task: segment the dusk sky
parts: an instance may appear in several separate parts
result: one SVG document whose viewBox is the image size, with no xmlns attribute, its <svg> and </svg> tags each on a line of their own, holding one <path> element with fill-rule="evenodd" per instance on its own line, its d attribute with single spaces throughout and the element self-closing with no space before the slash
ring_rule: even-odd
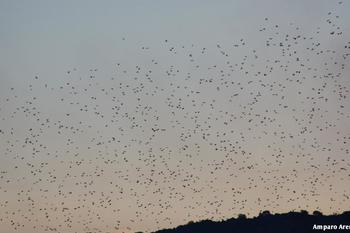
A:
<svg viewBox="0 0 350 233">
<path fill-rule="evenodd" d="M 220 220 L 235 217 L 241 213 L 251 217 L 265 210 L 278 213 L 296 210 L 321 211 L 326 214 L 339 213 L 350 209 L 350 103 L 349 99 L 350 79 L 350 2 L 344 1 L 313 0 L 167 1 L 20 1 L 0 0 L 0 233 L 83 232 L 119 233 L 140 231 L 149 232 L 205 219 Z"/>
</svg>

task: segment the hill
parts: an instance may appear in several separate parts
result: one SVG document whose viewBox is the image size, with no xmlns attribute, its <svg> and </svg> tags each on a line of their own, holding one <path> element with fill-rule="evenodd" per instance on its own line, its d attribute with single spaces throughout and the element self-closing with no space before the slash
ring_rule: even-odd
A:
<svg viewBox="0 0 350 233">
<path fill-rule="evenodd" d="M 306 211 L 296 212 L 292 212 L 281 214 L 272 214 L 268 211 L 264 211 L 258 216 L 250 219 L 245 217 L 245 215 L 241 215 L 237 218 L 233 218 L 223 221 L 219 221 L 217 222 L 209 220 L 205 220 L 198 222 L 190 222 L 185 225 L 179 226 L 173 229 L 165 229 L 154 232 L 157 233 L 211 233 L 215 232 L 226 233 L 293 233 L 325 232 L 350 232 L 350 210 L 341 214 L 326 216 L 316 210 L 311 216 Z"/>
</svg>

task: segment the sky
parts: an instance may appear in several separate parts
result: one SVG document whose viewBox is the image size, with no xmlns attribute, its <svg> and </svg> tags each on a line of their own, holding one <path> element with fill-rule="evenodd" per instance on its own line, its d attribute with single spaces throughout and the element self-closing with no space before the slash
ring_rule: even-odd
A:
<svg viewBox="0 0 350 233">
<path fill-rule="evenodd" d="M 278 213 L 304 209 L 310 212 L 319 210 L 327 214 L 338 213 L 350 209 L 349 157 L 350 129 L 349 77 L 350 31 L 350 4 L 345 1 L 302 0 L 176 1 L 20 1 L 0 0 L 0 233 L 19 232 L 149 232 L 204 219 L 220 220 L 235 217 L 241 213 L 252 217 L 265 210 Z"/>
</svg>

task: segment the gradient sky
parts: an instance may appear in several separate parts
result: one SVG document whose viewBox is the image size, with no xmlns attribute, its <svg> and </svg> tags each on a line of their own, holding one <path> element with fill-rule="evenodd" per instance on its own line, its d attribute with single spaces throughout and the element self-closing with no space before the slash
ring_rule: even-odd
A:
<svg viewBox="0 0 350 233">
<path fill-rule="evenodd" d="M 251 217 L 266 209 L 274 213 L 305 209 L 309 211 L 318 210 L 328 214 L 350 210 L 349 156 L 350 130 L 349 76 L 350 6 L 348 2 L 308 0 L 175 1 L 9 1 L 1 0 L 0 6 L 0 233 L 19 232 L 109 232 L 152 231 L 184 224 L 191 220 L 231 218 L 243 213 Z"/>
</svg>

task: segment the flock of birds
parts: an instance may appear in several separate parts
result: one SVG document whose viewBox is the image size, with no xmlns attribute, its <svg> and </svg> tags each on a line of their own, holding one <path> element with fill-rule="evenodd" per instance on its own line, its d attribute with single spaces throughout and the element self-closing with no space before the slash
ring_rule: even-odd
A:
<svg viewBox="0 0 350 233">
<path fill-rule="evenodd" d="M 350 159 L 349 155 L 350 131 L 349 73 L 350 39 L 341 26 L 341 19 L 335 12 L 330 12 L 314 31 L 303 31 L 303 27 L 292 24 L 279 26 L 266 17 L 262 24 L 258 45 L 242 38 L 229 44 L 218 44 L 213 47 L 200 47 L 195 44 L 179 45 L 169 39 L 161 41 L 161 52 L 152 55 L 152 48 L 146 46 L 139 48 L 142 58 L 138 64 L 120 58 L 110 75 L 103 75 L 97 67 L 85 71 L 74 67 L 63 74 L 61 80 L 52 80 L 48 77 L 35 76 L 26 87 L 14 86 L 1 94 L 0 103 L 0 197 L 0 232 L 93 232 L 150 231 L 186 223 L 190 220 L 229 218 L 240 213 L 256 216 L 262 209 L 277 212 L 305 209 L 332 213 L 350 209 Z"/>
</svg>

